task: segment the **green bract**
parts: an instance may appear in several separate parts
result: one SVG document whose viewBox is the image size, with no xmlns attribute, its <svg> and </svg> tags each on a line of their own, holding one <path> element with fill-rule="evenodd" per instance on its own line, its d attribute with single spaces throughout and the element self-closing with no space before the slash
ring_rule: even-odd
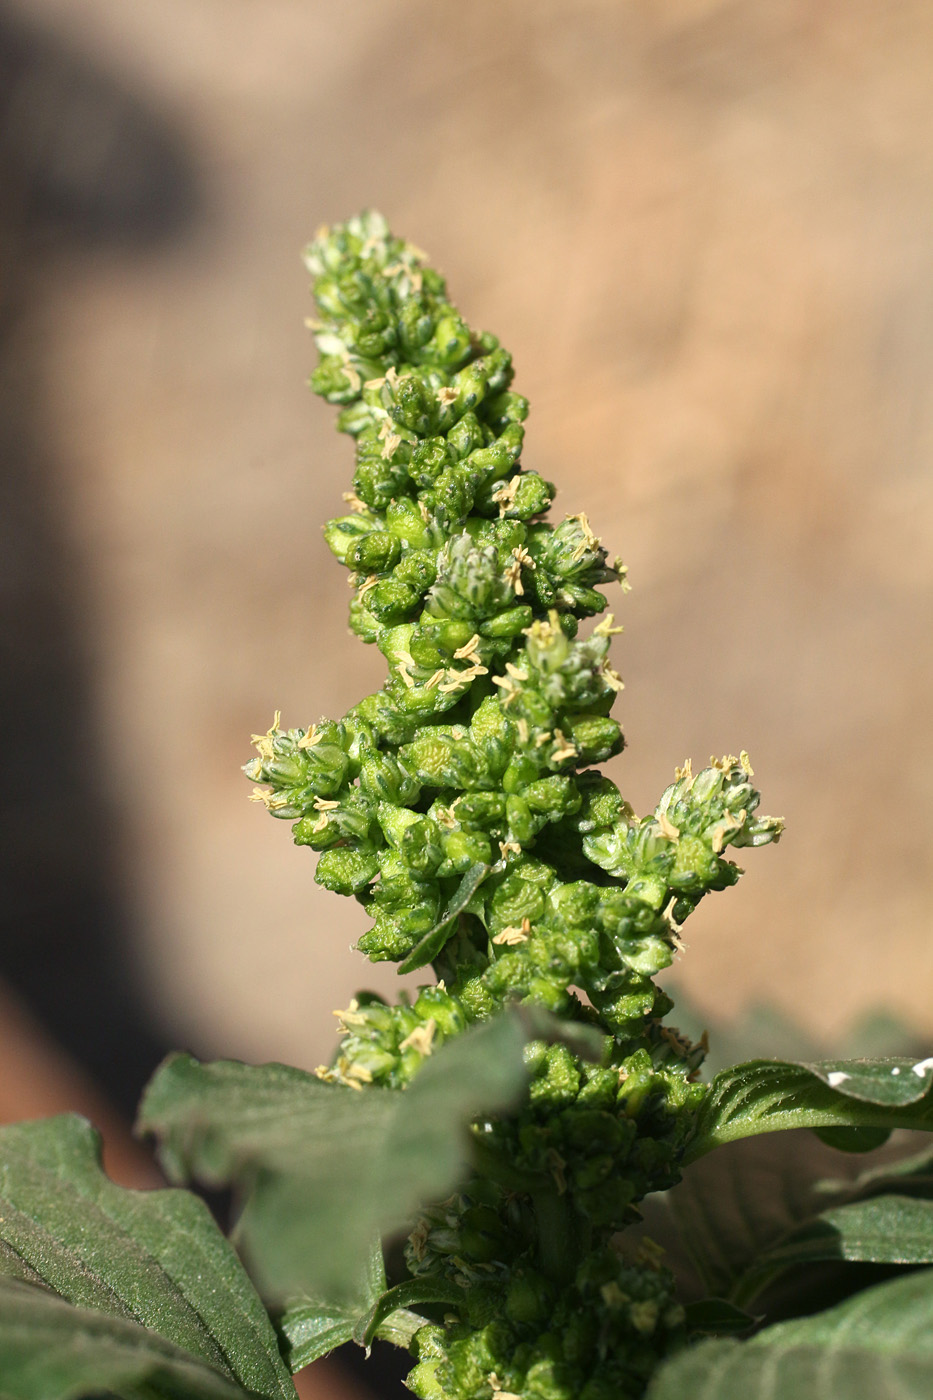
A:
<svg viewBox="0 0 933 1400">
<path fill-rule="evenodd" d="M 621 681 L 609 662 L 612 614 L 580 636 L 580 623 L 606 610 L 603 586 L 624 587 L 624 566 L 610 559 L 582 513 L 546 521 L 555 487 L 520 464 L 527 400 L 512 391 L 512 359 L 491 334 L 473 332 L 449 301 L 443 279 L 373 212 L 321 233 L 306 254 L 320 315 L 313 389 L 340 408 L 339 427 L 355 439 L 356 469 L 345 513 L 324 529 L 328 546 L 352 573 L 351 627 L 387 658 L 387 682 L 341 719 L 283 731 L 277 714 L 246 770 L 271 814 L 293 821 L 295 842 L 318 850 L 317 882 L 361 901 L 373 921 L 358 946 L 371 959 L 434 969 L 435 981 L 395 1006 L 362 994 L 341 1015 L 345 1036 L 323 1079 L 402 1090 L 441 1043 L 519 1000 L 602 1032 L 602 1054 L 590 1063 L 561 1043 L 528 1047 L 531 1093 L 519 1113 L 474 1123 L 476 1173 L 460 1193 L 424 1213 L 405 1247 L 408 1268 L 425 1299 L 434 1280 L 446 1321 L 417 1331 L 411 1387 L 422 1397 L 618 1400 L 641 1393 L 660 1356 L 683 1338 L 683 1319 L 669 1275 L 651 1249 L 618 1254 L 609 1238 L 636 1218 L 639 1199 L 674 1183 L 708 1089 L 694 1081 L 704 1053 L 662 1023 L 672 1003 L 651 979 L 674 959 L 680 925 L 708 892 L 734 884 L 740 873 L 726 849 L 776 841 L 782 822 L 759 816 L 747 758 L 726 757 L 695 775 L 686 763 L 651 815 L 638 820 L 612 781 L 593 768 L 623 749 L 622 732 L 610 712 Z"/>
</svg>

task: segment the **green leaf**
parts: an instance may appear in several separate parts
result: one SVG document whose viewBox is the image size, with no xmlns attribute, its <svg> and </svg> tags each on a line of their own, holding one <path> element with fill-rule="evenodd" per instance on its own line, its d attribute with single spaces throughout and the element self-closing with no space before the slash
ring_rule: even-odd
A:
<svg viewBox="0 0 933 1400">
<path fill-rule="evenodd" d="M 923 1269 L 867 1289 L 829 1310 L 769 1328 L 753 1339 L 750 1345 L 771 1348 L 788 1343 L 811 1343 L 832 1349 L 852 1344 L 881 1353 L 909 1352 L 927 1355 L 933 1362 L 933 1270 Z"/>
<path fill-rule="evenodd" d="M 803 1063 L 802 1067 L 808 1070 L 828 1086 L 841 1091 L 846 1097 L 868 1103 L 896 1107 L 914 1104 L 925 1097 L 933 1084 L 933 1056 L 919 1060 L 903 1057 L 890 1057 L 881 1059 L 831 1060 Z"/>
<path fill-rule="evenodd" d="M 933 1197 L 933 1146 L 926 1145 L 921 1150 L 909 1155 L 902 1155 L 894 1160 L 874 1161 L 852 1180 L 831 1178 L 824 1179 L 816 1183 L 815 1188 L 822 1195 L 857 1193 L 877 1193 L 892 1190 L 896 1192 Z"/>
<path fill-rule="evenodd" d="M 76 1307 L 46 1289 L 9 1278 L 0 1278 L 0 1400 L 73 1400 L 106 1392 L 123 1400 L 193 1400 L 247 1400 L 248 1393 L 221 1372 L 129 1318 L 113 1316 L 96 1309 Z"/>
<path fill-rule="evenodd" d="M 352 1339 L 359 1317 L 359 1309 L 352 1306 L 324 1305 L 309 1299 L 290 1302 L 279 1320 L 279 1327 L 285 1343 L 286 1360 L 292 1373 L 299 1371 Z"/>
<path fill-rule="evenodd" d="M 664 1204 L 678 1226 L 679 1240 L 693 1264 L 706 1293 L 728 1298 L 735 1282 L 763 1251 L 775 1246 L 794 1229 L 817 1214 L 828 1203 L 815 1192 L 813 1180 L 833 1169 L 836 1155 L 806 1132 L 793 1132 L 776 1139 L 748 1139 L 734 1144 L 728 1151 L 705 1157 L 687 1167 L 679 1184 L 656 1201 Z M 656 1209 L 654 1199 L 647 1203 Z"/>
<path fill-rule="evenodd" d="M 915 1194 L 913 1180 L 904 1181 L 897 1153 L 904 1154 L 910 1144 L 900 1140 L 889 1143 L 861 1161 L 850 1155 L 842 1156 L 821 1142 L 808 1130 L 740 1140 L 724 1151 L 706 1155 L 686 1168 L 681 1182 L 671 1190 L 648 1199 L 644 1206 L 647 1233 L 665 1245 L 683 1297 L 732 1296 L 734 1286 L 759 1258 L 830 1207 L 885 1190 Z M 926 1158 L 907 1158 L 922 1169 Z"/>
<path fill-rule="evenodd" d="M 381 1321 L 374 1335 L 376 1339 L 385 1341 L 409 1351 L 414 1337 L 425 1324 L 426 1319 L 418 1313 L 405 1308 L 396 1308 Z"/>
<path fill-rule="evenodd" d="M 463 1304 L 464 1292 L 442 1280 L 410 1279 L 376 1297 L 369 1304 L 323 1305 L 308 1299 L 291 1300 L 280 1319 L 279 1328 L 285 1342 L 286 1354 L 291 1370 L 296 1372 L 351 1340 L 367 1348 L 377 1337 L 407 1349 L 416 1332 L 425 1325 L 427 1319 L 408 1309 L 408 1304 L 445 1302 Z"/>
<path fill-rule="evenodd" d="M 865 1290 L 824 1313 L 767 1328 L 749 1341 L 714 1340 L 686 1350 L 661 1367 L 648 1389 L 646 1400 L 684 1400 L 684 1396 L 702 1396 L 702 1400 L 795 1400 L 927 1400 L 933 1390 L 933 1270 L 921 1270 Z"/>
<path fill-rule="evenodd" d="M 267 1313 L 236 1255 L 201 1200 L 182 1190 L 130 1191 L 112 1184 L 100 1168 L 100 1137 L 85 1120 L 72 1115 L 0 1127 L 0 1275 L 41 1283 L 74 1305 L 138 1323 L 267 1400 L 294 1400 L 295 1393 Z"/>
<path fill-rule="evenodd" d="M 933 1077 L 933 1058 L 922 1061 L 901 1058 L 878 1061 L 830 1061 L 805 1064 L 757 1060 L 732 1067 L 716 1076 L 698 1117 L 696 1131 L 685 1156 L 685 1162 L 695 1160 L 715 1147 L 749 1136 L 793 1128 L 832 1128 L 836 1127 L 933 1129 L 933 1097 L 929 1093 Z"/>
<path fill-rule="evenodd" d="M 887 1264 L 919 1265 L 933 1263 L 933 1202 L 904 1196 L 881 1195 L 828 1210 L 761 1256 L 732 1290 L 735 1302 L 750 1302 L 773 1277 L 791 1267 L 833 1260 Z"/>
<path fill-rule="evenodd" d="M 476 863 L 466 871 L 443 916 L 432 928 L 427 931 L 400 964 L 397 970 L 400 976 L 426 966 L 436 958 L 453 933 L 453 925 L 459 914 L 467 908 L 474 895 L 492 871 L 492 867 L 483 863 Z"/>
<path fill-rule="evenodd" d="M 399 1309 L 409 1310 L 410 1305 L 445 1303 L 462 1307 L 465 1299 L 464 1291 L 443 1279 L 413 1278 L 404 1281 L 386 1292 L 376 1301 L 368 1315 L 360 1319 L 353 1339 L 360 1344 L 368 1347 L 377 1335 L 384 1321 Z M 425 1319 L 419 1319 L 420 1325 L 424 1324 Z"/>
<path fill-rule="evenodd" d="M 293 1374 L 354 1338 L 361 1319 L 368 1315 L 379 1298 L 386 1294 L 386 1277 L 381 1243 L 378 1239 L 372 1244 L 360 1284 L 358 1294 L 344 1302 L 327 1302 L 305 1297 L 290 1298 L 276 1323 L 283 1341 L 287 1364 Z"/>
<path fill-rule="evenodd" d="M 211 1183 L 237 1182 L 246 1190 L 239 1234 L 267 1290 L 278 1298 L 296 1292 L 330 1300 L 352 1298 L 370 1239 L 405 1226 L 422 1203 L 446 1195 L 465 1175 L 469 1160 L 468 1124 L 478 1115 L 499 1113 L 516 1103 L 526 1083 L 522 1049 L 529 1039 L 545 1037 L 559 1023 L 523 1009 L 494 1019 L 441 1047 L 404 1092 L 381 1089 L 352 1090 L 278 1064 L 252 1067 L 228 1060 L 205 1065 L 186 1055 L 172 1057 L 157 1073 L 144 1096 L 139 1125 L 160 1138 L 162 1161 L 176 1179 L 189 1172 Z"/>
</svg>

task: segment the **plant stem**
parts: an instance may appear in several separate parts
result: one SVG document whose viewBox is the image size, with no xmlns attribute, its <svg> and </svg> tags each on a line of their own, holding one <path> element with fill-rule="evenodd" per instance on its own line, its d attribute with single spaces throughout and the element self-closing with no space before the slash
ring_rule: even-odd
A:
<svg viewBox="0 0 933 1400">
<path fill-rule="evenodd" d="M 587 1233 L 584 1229 L 566 1194 L 559 1194 L 556 1189 L 533 1194 L 532 1202 L 538 1226 L 538 1246 L 540 1267 L 547 1277 L 561 1284 L 569 1284 L 573 1279 Z"/>
</svg>

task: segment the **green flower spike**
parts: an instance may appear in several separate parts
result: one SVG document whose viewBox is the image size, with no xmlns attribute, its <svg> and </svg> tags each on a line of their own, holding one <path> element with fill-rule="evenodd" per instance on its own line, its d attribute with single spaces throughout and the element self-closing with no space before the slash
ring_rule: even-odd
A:
<svg viewBox="0 0 933 1400">
<path fill-rule="evenodd" d="M 652 980 L 674 958 L 681 924 L 707 893 L 734 884 L 741 873 L 726 852 L 779 839 L 782 822 L 760 816 L 748 758 L 727 756 L 694 776 L 688 761 L 651 815 L 638 820 L 612 781 L 593 768 L 623 749 L 622 731 L 609 712 L 622 683 L 610 664 L 611 614 L 581 637 L 580 622 L 606 611 L 603 586 L 626 584 L 582 513 L 546 521 L 555 487 L 520 462 L 528 402 L 512 390 L 512 361 L 493 335 L 472 331 L 448 299 L 445 281 L 374 212 L 320 233 L 305 255 L 321 317 L 314 328 L 320 359 L 311 387 L 339 410 L 338 426 L 355 440 L 356 468 L 345 514 L 326 525 L 326 543 L 351 572 L 351 628 L 387 658 L 387 682 L 341 719 L 283 731 L 277 715 L 245 770 L 271 815 L 293 821 L 295 842 L 320 852 L 315 879 L 329 889 L 358 898 L 372 919 L 358 946 L 372 961 L 396 960 L 403 970 L 432 966 L 436 980 L 394 1006 L 362 994 L 340 1016 L 344 1037 L 325 1078 L 402 1090 L 438 1045 L 518 999 L 603 1032 L 601 1061 L 586 1063 L 561 1044 L 529 1046 L 530 1099 L 516 1116 L 474 1125 L 478 1170 L 460 1194 L 424 1213 L 407 1243 L 410 1274 L 463 1290 L 463 1304 L 417 1334 L 410 1386 L 424 1400 L 623 1400 L 640 1395 L 660 1356 L 683 1340 L 683 1314 L 655 1250 L 616 1251 L 611 1238 L 636 1218 L 644 1195 L 672 1185 L 706 1090 L 694 1079 L 704 1054 L 662 1023 L 672 1003 Z"/>
</svg>

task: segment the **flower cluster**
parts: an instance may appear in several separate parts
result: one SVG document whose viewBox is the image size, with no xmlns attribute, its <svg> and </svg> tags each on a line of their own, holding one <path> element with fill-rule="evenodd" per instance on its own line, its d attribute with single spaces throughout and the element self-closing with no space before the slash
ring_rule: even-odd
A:
<svg viewBox="0 0 933 1400">
<path fill-rule="evenodd" d="M 588 1255 L 569 1285 L 557 1287 L 532 1267 L 516 1268 L 504 1289 L 477 1282 L 470 1288 L 466 1320 L 446 1327 L 426 1326 L 416 1336 L 415 1349 L 418 1362 L 407 1383 L 424 1400 L 446 1400 L 452 1396 L 489 1396 L 493 1400 L 531 1396 L 545 1400 L 637 1400 L 656 1367 L 659 1355 L 684 1342 L 684 1311 L 674 1298 L 671 1276 L 650 1248 L 641 1250 L 633 1263 L 626 1263 L 613 1249 L 605 1248 Z"/>
<path fill-rule="evenodd" d="M 703 1053 L 662 1024 L 672 1003 L 651 979 L 674 959 L 681 924 L 708 892 L 732 885 L 740 874 L 726 850 L 777 840 L 781 821 L 759 817 L 748 758 L 727 756 L 695 775 L 686 763 L 651 815 L 638 820 L 611 780 L 594 768 L 622 750 L 623 734 L 609 712 L 622 682 L 610 663 L 611 613 L 580 636 L 580 624 L 607 609 L 602 585 L 625 585 L 624 566 L 611 560 L 583 514 L 546 521 L 555 487 L 520 462 L 527 401 L 511 390 L 512 360 L 492 335 L 471 332 L 420 251 L 391 235 L 380 215 L 367 214 L 320 234 L 306 255 L 322 320 L 313 325 L 321 358 L 311 386 L 340 409 L 339 426 L 356 440 L 356 470 L 347 513 L 326 525 L 325 540 L 351 572 L 351 628 L 386 657 L 388 680 L 341 719 L 283 731 L 278 713 L 246 771 L 271 814 L 294 822 L 294 841 L 318 851 L 317 882 L 361 901 L 372 919 L 358 946 L 371 960 L 397 960 L 403 971 L 432 966 L 436 981 L 393 1007 L 363 994 L 340 1014 L 344 1038 L 325 1076 L 347 1085 L 403 1088 L 441 1042 L 519 999 L 603 1032 L 600 1063 L 586 1064 L 563 1046 L 530 1046 L 531 1090 L 526 1108 L 511 1118 L 474 1125 L 478 1173 L 465 1192 L 418 1221 L 406 1254 L 411 1272 L 463 1288 L 463 1308 L 419 1337 L 411 1386 L 420 1396 L 483 1400 L 497 1392 L 533 1397 L 636 1395 L 653 1357 L 679 1334 L 668 1275 L 654 1266 L 622 1264 L 607 1244 L 647 1192 L 672 1185 L 704 1089 L 694 1081 Z"/>
</svg>

